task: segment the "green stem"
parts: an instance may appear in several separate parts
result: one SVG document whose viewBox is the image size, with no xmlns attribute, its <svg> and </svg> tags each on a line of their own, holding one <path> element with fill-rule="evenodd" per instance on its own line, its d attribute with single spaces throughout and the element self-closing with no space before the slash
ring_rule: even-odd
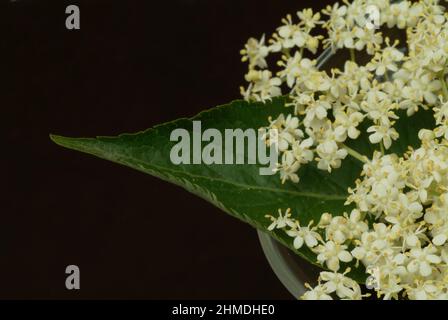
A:
<svg viewBox="0 0 448 320">
<path fill-rule="evenodd" d="M 282 51 L 284 55 L 288 58 L 292 57 L 291 56 L 290 53 L 290 49 L 288 48 L 286 49 L 285 49 Z"/>
<path fill-rule="evenodd" d="M 382 140 L 380 143 L 380 150 L 383 156 L 385 154 L 385 150 Z"/>
<path fill-rule="evenodd" d="M 350 57 L 352 62 L 356 62 L 355 51 L 353 48 L 350 48 Z"/>
<path fill-rule="evenodd" d="M 342 147 L 347 151 L 349 155 L 358 160 L 364 163 L 366 163 L 368 162 L 368 158 L 365 156 L 361 154 L 349 147 L 344 144 L 341 144 Z"/>
</svg>

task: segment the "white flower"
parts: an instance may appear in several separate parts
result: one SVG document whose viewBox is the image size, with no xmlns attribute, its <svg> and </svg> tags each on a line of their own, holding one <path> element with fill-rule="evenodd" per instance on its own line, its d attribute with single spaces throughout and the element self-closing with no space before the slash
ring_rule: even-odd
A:
<svg viewBox="0 0 448 320">
<path fill-rule="evenodd" d="M 299 120 L 296 116 L 288 115 L 285 120 L 283 126 L 283 127 L 279 135 L 279 144 L 279 148 L 283 149 L 284 145 L 284 143 L 292 144 L 296 141 L 294 140 L 303 136 L 303 132 L 299 129 L 298 130 L 299 124 Z M 281 147 L 280 146 L 281 144 L 283 146 Z"/>
<path fill-rule="evenodd" d="M 335 272 L 320 272 L 320 280 L 325 281 L 325 284 L 322 285 L 324 289 L 327 293 L 335 293 L 341 299 L 358 300 L 362 300 L 362 295 L 360 287 L 355 281 L 345 276 L 351 269 L 347 269 L 343 274 Z"/>
<path fill-rule="evenodd" d="M 306 140 L 300 141 L 297 140 L 292 146 L 292 151 L 295 158 L 300 164 L 304 164 L 312 161 L 313 160 L 313 156 L 314 152 L 309 149 L 313 146 L 313 139 L 311 138 L 307 138 Z"/>
<path fill-rule="evenodd" d="M 355 241 L 356 247 L 350 252 L 355 259 L 360 260 L 366 265 L 371 265 L 377 262 L 378 259 L 382 257 L 386 257 L 393 254 L 392 245 L 390 239 L 389 230 L 385 224 L 381 223 L 373 225 L 373 230 L 362 233 L 360 241 Z"/>
<path fill-rule="evenodd" d="M 317 246 L 319 241 L 322 241 L 321 236 L 316 232 L 316 228 L 311 228 L 313 221 L 310 222 L 307 227 L 300 226 L 299 221 L 297 221 L 294 227 L 287 231 L 286 230 L 287 235 L 294 238 L 293 245 L 295 249 L 300 249 L 304 243 L 310 248 Z"/>
<path fill-rule="evenodd" d="M 415 75 L 410 82 L 410 86 L 419 100 L 425 100 L 428 104 L 432 105 L 437 102 L 437 92 L 441 89 L 442 85 L 439 79 L 434 79 L 434 75 L 430 73 L 423 70 L 418 70 Z"/>
<path fill-rule="evenodd" d="M 249 72 L 245 80 L 253 82 L 253 87 L 251 87 L 251 91 L 252 97 L 258 101 L 264 101 L 272 99 L 272 97 L 281 96 L 281 88 L 280 90 L 281 81 L 279 78 L 273 77 L 271 72 L 267 70 L 258 71 Z"/>
<path fill-rule="evenodd" d="M 335 112 L 335 120 L 334 124 L 335 128 L 334 131 L 337 141 L 342 142 L 346 140 L 347 136 L 352 139 L 356 139 L 360 135 L 360 131 L 357 128 L 359 124 L 360 124 L 364 117 L 360 112 L 352 112 L 348 114 L 342 111 L 337 111 L 339 112 Z"/>
<path fill-rule="evenodd" d="M 299 94 L 305 90 L 309 90 L 313 92 L 320 91 L 326 91 L 330 89 L 331 85 L 330 78 L 326 72 L 316 70 L 316 60 L 311 60 L 307 58 L 300 59 L 300 61 L 296 69 L 291 66 L 292 61 L 288 60 L 289 64 L 284 65 L 284 62 L 279 62 L 280 66 L 285 66 L 285 71 L 280 71 L 279 75 L 284 77 L 286 74 L 290 74 L 289 70 L 290 71 L 295 73 L 292 75 L 297 74 L 296 81 L 296 89 Z M 296 53 L 295 57 L 296 61 L 298 59 L 298 55 Z M 291 85 L 291 79 L 290 82 Z"/>
<path fill-rule="evenodd" d="M 407 20 L 409 14 L 410 4 L 408 1 L 399 1 L 401 2 L 391 4 L 389 8 L 389 10 L 387 10 L 383 16 L 383 19 L 385 19 L 389 28 L 396 26 L 400 29 L 404 29 L 407 25 L 408 21 Z"/>
<path fill-rule="evenodd" d="M 348 246 L 344 245 L 338 244 L 332 241 L 328 241 L 324 245 L 320 245 L 314 249 L 318 254 L 317 259 L 321 264 L 325 263 L 328 268 L 333 271 L 338 271 L 340 267 L 340 261 L 345 262 L 350 262 L 352 259 L 352 255 L 346 250 Z"/>
<path fill-rule="evenodd" d="M 325 227 L 325 231 L 326 239 L 329 240 L 333 241 L 338 244 L 343 244 L 350 236 L 349 224 L 348 221 L 345 217 L 341 216 L 332 217 L 332 218 L 329 224 Z"/>
<path fill-rule="evenodd" d="M 315 25 L 321 24 L 320 20 L 321 16 L 319 12 L 313 13 L 313 9 L 305 9 L 297 12 L 297 15 L 301 21 L 300 24 L 304 24 L 307 29 L 312 29 L 317 26 Z"/>
<path fill-rule="evenodd" d="M 320 144 L 319 144 L 316 150 L 318 154 L 318 168 L 322 170 L 326 170 L 331 173 L 332 168 L 339 168 L 341 165 L 341 160 L 347 156 L 347 151 L 344 149 L 339 149 L 335 141 L 330 141 L 328 140 Z"/>
<path fill-rule="evenodd" d="M 294 227 L 295 225 L 294 221 L 291 218 L 291 210 L 289 207 L 282 216 L 282 214 L 280 208 L 278 211 L 278 217 L 274 217 L 271 215 L 266 215 L 266 218 L 268 218 L 273 222 L 268 226 L 267 230 L 271 231 L 275 229 L 281 229 L 287 227 L 285 226 Z"/>
<path fill-rule="evenodd" d="M 278 164 L 276 169 L 275 167 L 275 172 L 279 171 L 280 173 L 280 178 L 283 185 L 287 180 L 291 180 L 294 183 L 298 183 L 300 179 L 297 173 L 301 165 L 301 163 L 295 159 L 293 152 L 290 150 L 288 150 L 284 152 L 282 156 L 282 160 L 281 164 Z"/>
<path fill-rule="evenodd" d="M 355 36 L 355 40 L 354 47 L 356 50 L 360 51 L 366 48 L 366 52 L 371 55 L 374 55 L 377 50 L 379 50 L 380 46 L 383 41 L 383 39 L 380 33 L 376 33 L 374 29 L 369 29 L 365 27 L 361 28 L 355 26 L 354 30 L 353 32 Z"/>
<path fill-rule="evenodd" d="M 282 57 L 285 59 L 278 62 L 278 65 L 284 68 L 284 69 L 279 72 L 278 74 L 282 79 L 286 79 L 286 84 L 287 82 L 288 87 L 292 88 L 295 84 L 296 80 L 299 76 L 301 72 L 300 63 L 300 62 L 302 58 L 300 53 L 296 52 L 294 56 L 287 58 L 286 56 Z"/>
<path fill-rule="evenodd" d="M 440 105 L 436 106 L 433 108 L 434 112 L 434 117 L 436 121 L 436 124 L 445 124 L 448 119 L 448 101 L 444 101 L 443 97 L 439 97 L 440 103 Z"/>
<path fill-rule="evenodd" d="M 305 126 L 309 127 L 314 119 L 322 120 L 326 118 L 327 116 L 327 110 L 331 109 L 331 106 L 329 102 L 324 100 L 325 99 L 319 99 L 316 101 L 312 101 L 308 106 L 306 110 L 306 115 L 304 121 Z"/>
<path fill-rule="evenodd" d="M 367 223 L 363 220 L 363 216 L 361 212 L 357 209 L 353 209 L 350 214 L 348 221 L 348 226 L 350 234 L 349 237 L 351 239 L 360 239 L 361 235 L 365 232 L 368 231 L 369 227 Z"/>
<path fill-rule="evenodd" d="M 381 52 L 377 52 L 371 62 L 367 65 L 367 69 L 371 71 L 375 71 L 376 76 L 383 76 L 387 71 L 391 71 L 395 72 L 398 71 L 397 63 L 403 60 L 404 54 L 400 51 L 393 47 L 399 43 L 395 42 L 394 46 L 389 46 L 389 40 L 390 39 L 386 38 L 387 47 L 382 50 Z"/>
<path fill-rule="evenodd" d="M 428 246 L 423 248 L 415 248 L 411 249 L 409 255 L 411 260 L 407 267 L 408 271 L 414 273 L 418 272 L 421 276 L 425 277 L 430 276 L 433 271 L 433 267 L 432 265 L 441 263 L 442 260 L 440 256 L 436 255 L 437 249 L 431 246 Z"/>
<path fill-rule="evenodd" d="M 267 63 L 265 59 L 269 53 L 269 48 L 265 44 L 265 39 L 264 34 L 259 42 L 257 39 L 251 38 L 249 39 L 243 50 L 241 50 L 241 54 L 243 55 L 242 62 L 249 61 L 250 68 L 257 66 L 261 68 L 267 68 Z"/>
<path fill-rule="evenodd" d="M 409 286 L 407 292 L 409 299 L 414 300 L 435 300 L 440 299 L 447 300 L 446 292 L 441 291 L 443 290 L 441 286 L 436 284 L 434 281 L 430 280 L 423 281 L 419 279 L 413 286 Z"/>
<path fill-rule="evenodd" d="M 262 138 L 270 145 L 277 143 L 279 151 L 283 152 L 287 150 L 289 146 L 294 144 L 297 141 L 295 140 L 303 137 L 303 132 L 299 128 L 299 120 L 296 116 L 289 115 L 285 118 L 284 114 L 280 114 L 274 121 L 270 116 L 269 121 L 270 123 L 266 130 L 264 127 L 261 131 L 264 133 Z"/>
<path fill-rule="evenodd" d="M 309 33 L 314 26 L 314 24 L 319 21 L 312 17 L 304 22 L 307 24 L 306 28 L 302 28 L 302 23 L 298 24 L 293 24 L 291 15 L 287 15 L 286 19 L 282 19 L 283 25 L 277 29 L 278 34 L 277 38 L 272 47 L 271 47 L 273 51 L 280 51 L 281 48 L 290 49 L 294 47 L 298 47 L 300 48 L 304 47 L 309 37 Z M 301 16 L 304 17 L 303 13 Z M 315 17 L 319 18 L 318 16 Z"/>
<path fill-rule="evenodd" d="M 317 285 L 317 286 L 313 288 L 308 285 L 310 284 L 305 284 L 305 285 L 309 290 L 300 297 L 303 300 L 333 300 L 331 296 L 327 294 L 326 290 L 328 289 L 320 285 Z"/>
<path fill-rule="evenodd" d="M 448 238 L 448 217 L 447 213 L 448 205 L 448 193 L 444 193 L 438 197 L 431 207 L 427 209 L 425 214 L 424 219 L 430 226 L 431 232 L 432 237 L 433 237 L 432 241 L 434 245 L 439 246 L 443 245 L 447 242 Z"/>
<path fill-rule="evenodd" d="M 369 141 L 372 143 L 376 144 L 381 142 L 383 143 L 385 148 L 389 149 L 392 144 L 392 140 L 397 140 L 399 136 L 398 132 L 392 127 L 384 125 L 375 125 L 368 128 L 366 132 L 372 133 L 369 137 Z"/>
</svg>

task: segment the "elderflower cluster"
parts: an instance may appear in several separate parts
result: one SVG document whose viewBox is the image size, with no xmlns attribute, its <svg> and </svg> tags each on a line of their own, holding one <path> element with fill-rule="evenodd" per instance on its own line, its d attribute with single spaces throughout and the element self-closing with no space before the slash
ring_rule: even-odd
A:
<svg viewBox="0 0 448 320">
<path fill-rule="evenodd" d="M 433 108 L 437 111 L 440 106 L 439 94 L 447 94 L 444 79 L 440 74 L 445 74 L 448 51 L 448 29 L 444 9 L 437 0 L 425 0 L 418 2 L 401 1 L 395 4 L 387 0 L 356 0 L 351 3 L 337 4 L 315 13 L 310 8 L 297 12 L 297 17 L 288 15 L 274 34 L 267 41 L 264 35 L 259 41 L 251 37 L 242 52 L 243 60 L 248 63 L 248 71 L 245 78 L 250 85 L 240 90 L 246 100 L 265 101 L 286 93 L 291 113 L 270 120 L 269 128 L 278 129 L 281 141 L 280 149 L 282 156 L 277 168 L 283 181 L 299 182 L 297 173 L 304 164 L 316 161 L 318 168 L 329 172 L 339 167 L 348 154 L 360 156 L 346 145 L 363 134 L 368 135 L 369 141 L 387 151 L 400 135 L 394 127 L 401 109 L 410 117 L 421 108 Z M 319 47 L 335 52 L 339 50 L 350 52 L 352 58 L 340 68 L 334 68 L 329 71 L 319 70 L 316 55 Z M 379 23 L 384 29 L 395 28 L 406 34 L 407 41 L 392 40 L 379 29 L 372 28 L 366 21 L 366 11 L 369 5 L 379 9 Z M 363 65 L 356 63 L 356 56 L 369 57 L 369 61 Z M 438 122 L 446 122 L 444 114 L 448 110 L 439 110 Z M 268 59 L 277 55 L 275 68 L 269 68 Z M 438 135 L 448 135 L 448 125 L 439 128 Z M 326 31 L 328 38 L 318 34 L 318 29 Z"/>
<path fill-rule="evenodd" d="M 300 183 L 300 167 L 314 164 L 320 169 L 330 172 L 342 166 L 346 157 L 353 157 L 363 163 L 362 172 L 348 192 L 346 203 L 348 213 L 323 213 L 317 223 L 294 218 L 291 209 L 277 216 L 267 215 L 272 222 L 268 229 L 275 232 L 282 231 L 292 239 L 292 246 L 297 250 L 305 246 L 315 254 L 317 263 L 327 270 L 322 272 L 314 288 L 308 285 L 309 290 L 302 299 L 361 299 L 366 296 L 352 277 L 353 269 L 364 270 L 378 297 L 385 299 L 448 299 L 448 92 L 446 81 L 448 58 L 448 15 L 439 0 L 402 1 L 376 0 L 355 0 L 350 3 L 346 1 L 318 12 L 308 9 L 298 12 L 296 17 L 288 15 L 277 30 L 268 40 L 263 36 L 260 40 L 250 39 L 241 53 L 249 68 L 245 77 L 249 84 L 240 90 L 246 100 L 265 101 L 285 93 L 289 111 L 270 119 L 266 129 L 276 129 L 278 145 L 281 157 L 276 169 L 282 182 Z M 435 125 L 418 132 L 419 146 L 415 148 L 409 146 L 403 154 L 392 153 L 391 148 L 401 138 L 396 126 L 401 117 L 413 117 L 421 109 L 433 112 Z M 316 55 L 320 48 L 352 57 L 340 68 L 334 68 L 328 71 L 321 70 Z M 376 150 L 370 155 L 363 155 L 349 145 L 361 136 L 366 137 Z M 368 6 L 373 6 L 379 10 L 379 29 L 370 27 L 365 18 Z M 275 70 L 268 68 L 273 55 L 277 56 Z M 392 29 L 407 40 L 401 40 L 390 35 Z M 267 134 L 265 138 L 268 144 L 272 138 Z M 326 37 L 320 36 L 322 30 L 326 32 Z"/>
</svg>

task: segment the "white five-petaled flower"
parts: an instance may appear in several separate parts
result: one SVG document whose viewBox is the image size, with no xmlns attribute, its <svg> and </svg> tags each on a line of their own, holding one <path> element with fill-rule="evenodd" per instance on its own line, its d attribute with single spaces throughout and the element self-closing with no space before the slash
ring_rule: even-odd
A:
<svg viewBox="0 0 448 320">
<path fill-rule="evenodd" d="M 322 241 L 321 236 L 315 231 L 316 229 L 311 227 L 313 223 L 311 220 L 308 226 L 300 226 L 299 221 L 296 221 L 295 226 L 289 230 L 286 231 L 287 235 L 294 238 L 293 244 L 294 248 L 299 249 L 303 246 L 304 242 L 310 249 L 318 245 L 319 241 Z"/>
<path fill-rule="evenodd" d="M 325 244 L 317 246 L 315 250 L 318 254 L 317 259 L 321 264 L 325 263 L 328 268 L 333 271 L 338 271 L 340 267 L 340 261 L 345 262 L 350 262 L 352 259 L 352 255 L 346 250 L 348 246 L 344 245 L 338 244 L 332 241 L 327 241 Z"/>
<path fill-rule="evenodd" d="M 271 215 L 266 215 L 267 218 L 271 219 L 272 223 L 266 228 L 270 231 L 271 231 L 275 229 L 281 229 L 287 227 L 285 226 L 294 227 L 295 225 L 294 221 L 291 218 L 291 210 L 289 207 L 285 212 L 283 215 L 280 208 L 278 211 L 278 217 L 274 217 Z"/>
<path fill-rule="evenodd" d="M 269 53 L 269 48 L 265 44 L 265 36 L 263 35 L 259 42 L 256 38 L 250 38 L 241 53 L 243 55 L 242 62 L 249 61 L 250 66 L 255 67 L 266 68 L 267 66 L 266 58 Z"/>
<path fill-rule="evenodd" d="M 355 111 L 348 114 L 342 111 L 337 111 L 339 112 L 335 112 L 335 123 L 334 121 L 335 130 L 334 128 L 335 137 L 339 142 L 343 142 L 346 140 L 347 136 L 352 139 L 358 138 L 361 132 L 357 128 L 362 121 L 364 117 L 360 112 Z"/>
<path fill-rule="evenodd" d="M 339 168 L 341 165 L 341 160 L 346 158 L 348 152 L 344 149 L 339 149 L 339 148 L 335 141 L 328 140 L 318 145 L 316 149 L 318 156 L 318 168 L 322 170 L 326 170 L 331 173 L 332 168 Z"/>
<path fill-rule="evenodd" d="M 331 296 L 327 293 L 327 288 L 323 287 L 322 285 L 318 285 L 313 288 L 308 284 L 306 283 L 305 285 L 309 290 L 304 293 L 301 297 L 302 300 L 333 300 Z"/>
<path fill-rule="evenodd" d="M 340 299 L 357 300 L 361 300 L 363 295 L 362 295 L 360 286 L 356 283 L 357 282 L 344 275 L 351 271 L 348 268 L 344 273 L 330 272 L 324 272 L 326 271 L 320 273 L 320 280 L 326 282 L 322 286 L 327 293 L 335 293 Z"/>
<path fill-rule="evenodd" d="M 414 273 L 418 272 L 421 276 L 425 277 L 430 276 L 433 271 L 433 264 L 439 264 L 442 260 L 440 256 L 436 254 L 438 250 L 434 247 L 430 246 L 427 246 L 423 248 L 412 248 L 409 253 L 410 261 L 407 267 L 408 271 Z"/>
<path fill-rule="evenodd" d="M 388 149 L 391 147 L 392 143 L 393 140 L 397 140 L 399 136 L 398 132 L 392 127 L 385 125 L 375 125 L 368 128 L 366 132 L 372 133 L 369 137 L 369 139 L 371 143 L 376 144 L 382 142 L 385 148 Z"/>
</svg>

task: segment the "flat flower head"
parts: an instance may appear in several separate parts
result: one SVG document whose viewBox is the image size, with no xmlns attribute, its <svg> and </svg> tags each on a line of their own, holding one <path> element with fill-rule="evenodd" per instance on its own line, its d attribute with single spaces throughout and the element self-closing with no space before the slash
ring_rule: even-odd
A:
<svg viewBox="0 0 448 320">
<path fill-rule="evenodd" d="M 350 213 L 343 212 L 346 207 L 322 207 L 322 213 L 312 218 L 320 222 L 315 226 L 304 226 L 283 216 L 272 220 L 271 229 L 282 227 L 294 249 L 302 249 L 305 244 L 315 255 L 316 260 L 331 272 L 321 272 L 317 286 L 304 295 L 303 299 L 360 299 L 364 297 L 349 273 L 339 273 L 341 266 L 347 264 L 354 269 L 363 266 L 368 270 L 375 270 L 380 285 L 373 287 L 378 297 L 385 299 L 448 299 L 448 134 L 448 25 L 446 9 L 437 1 L 373 1 L 380 16 L 373 29 L 365 15 L 372 2 L 355 0 L 329 6 L 319 13 L 309 9 L 297 12 L 297 22 L 289 14 L 265 46 L 264 39 L 251 42 L 244 53 L 247 60 L 256 61 L 245 76 L 250 85 L 242 91 L 246 99 L 264 101 L 283 92 L 287 92 L 286 107 L 291 109 L 290 114 L 271 121 L 271 127 L 277 127 L 280 155 L 277 170 L 283 183 L 288 180 L 298 183 L 306 191 L 310 172 L 319 169 L 323 179 L 328 179 L 328 189 L 332 190 L 345 183 L 339 178 L 350 176 L 344 205 L 351 205 Z M 314 56 L 321 44 L 335 55 L 341 49 L 347 50 L 350 57 L 341 68 L 321 69 L 321 59 Z M 279 54 L 277 70 L 263 70 L 261 66 L 266 51 Z M 405 42 L 388 39 L 384 28 L 398 28 L 406 31 Z M 354 172 L 352 161 L 358 162 L 361 170 Z M 326 34 L 311 32 L 320 25 Z M 265 141 L 271 140 L 266 132 Z"/>
</svg>

